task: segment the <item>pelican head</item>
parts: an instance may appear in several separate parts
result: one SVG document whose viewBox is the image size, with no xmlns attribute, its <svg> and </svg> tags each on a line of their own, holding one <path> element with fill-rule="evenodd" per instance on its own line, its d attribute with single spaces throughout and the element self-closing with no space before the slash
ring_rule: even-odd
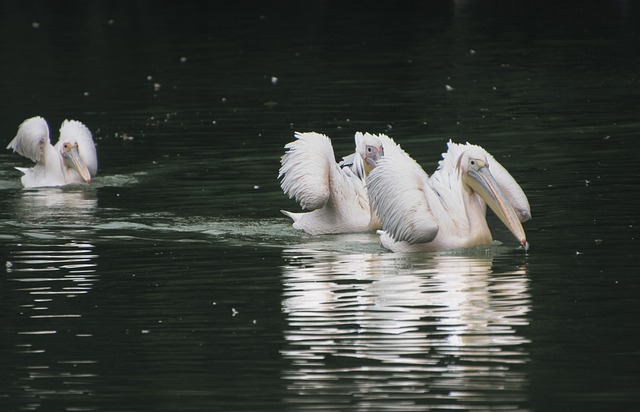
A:
<svg viewBox="0 0 640 412">
<path fill-rule="evenodd" d="M 367 133 L 363 134 L 356 134 L 356 149 L 360 157 L 363 161 L 365 176 L 368 176 L 371 170 L 376 167 L 377 163 L 384 155 L 384 149 L 382 141 L 378 136 Z"/>
<path fill-rule="evenodd" d="M 78 143 L 73 143 L 65 142 L 62 146 L 61 155 L 64 161 L 64 164 L 69 168 L 76 171 L 80 176 L 86 183 L 91 183 L 91 174 L 88 169 L 79 152 Z"/>
<path fill-rule="evenodd" d="M 73 171 L 86 183 L 90 183 L 92 178 L 97 172 L 98 165 L 95 145 L 92 139 L 91 133 L 85 125 L 78 121 L 72 120 L 65 120 L 62 124 L 60 130 L 60 137 L 58 143 L 54 146 L 60 153 L 64 162 L 70 173 Z"/>
<path fill-rule="evenodd" d="M 491 172 L 489 166 L 489 161 L 485 152 L 480 147 L 470 147 L 461 154 L 458 160 L 457 167 L 460 173 L 464 188 L 469 193 L 475 193 L 480 196 L 524 247 L 527 248 L 527 243 L 525 233 L 517 213 Z"/>
<path fill-rule="evenodd" d="M 367 174 L 375 167 L 377 163 L 384 155 L 384 149 L 381 144 L 377 146 L 375 145 L 366 145 L 365 165 L 369 166 L 364 166 Z"/>
</svg>

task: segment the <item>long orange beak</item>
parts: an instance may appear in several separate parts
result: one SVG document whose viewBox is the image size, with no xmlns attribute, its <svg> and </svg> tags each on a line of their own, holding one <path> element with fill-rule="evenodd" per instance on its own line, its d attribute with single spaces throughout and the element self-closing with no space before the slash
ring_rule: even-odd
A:
<svg viewBox="0 0 640 412">
<path fill-rule="evenodd" d="M 528 249 L 528 245 L 523 227 L 516 213 L 515 209 L 511 206 L 495 180 L 488 167 L 485 166 L 476 171 L 469 171 L 466 181 L 472 188 L 489 206 L 510 231 L 515 236 L 525 249 Z"/>
<path fill-rule="evenodd" d="M 88 185 L 91 181 L 91 176 L 89 171 L 86 165 L 80 156 L 77 145 L 76 145 L 64 151 L 62 155 L 65 163 L 68 167 L 76 171 Z"/>
</svg>

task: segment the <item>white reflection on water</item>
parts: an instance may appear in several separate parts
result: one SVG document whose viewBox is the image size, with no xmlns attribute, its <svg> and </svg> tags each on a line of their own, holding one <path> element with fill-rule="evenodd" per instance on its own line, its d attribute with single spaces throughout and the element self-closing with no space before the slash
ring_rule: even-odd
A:
<svg viewBox="0 0 640 412">
<path fill-rule="evenodd" d="M 51 300 L 54 295 L 61 295 L 68 298 L 87 293 L 91 288 L 96 278 L 97 256 L 94 252 L 94 246 L 87 243 L 68 242 L 59 244 L 48 244 L 26 243 L 17 245 L 10 253 L 10 260 L 6 262 L 8 279 L 17 282 L 19 286 L 15 291 L 25 291 L 34 297 L 43 297 L 39 300 Z M 31 315 L 32 318 L 44 316 L 38 311 L 38 315 Z"/>
<path fill-rule="evenodd" d="M 94 216 L 98 202 L 95 192 L 89 188 L 45 188 L 33 190 L 22 190 L 9 206 L 9 210 L 12 215 L 13 219 L 4 224 L 8 226 L 13 226 L 12 230 L 5 230 L 5 232 L 13 232 L 15 238 L 34 238 L 49 239 L 74 236 L 89 231 L 94 223 Z"/>
<path fill-rule="evenodd" d="M 308 250 L 289 250 L 284 253 L 288 263 L 283 269 L 284 294 L 283 303 L 287 324 L 285 331 L 286 345 L 281 354 L 291 365 L 284 375 L 289 394 L 286 401 L 300 409 L 312 409 L 319 404 L 336 408 L 347 405 L 369 409 L 428 410 L 434 407 L 477 409 L 492 407 L 520 407 L 526 402 L 525 389 L 528 380 L 522 366 L 528 361 L 527 341 L 516 328 L 528 324 L 527 314 L 531 308 L 525 267 L 507 271 L 496 271 L 492 256 L 431 255 L 407 256 L 392 254 L 360 254 L 346 255 Z"/>
<path fill-rule="evenodd" d="M 9 246 L 9 257 L 6 263 L 7 272 L 10 279 L 25 285 L 22 290 L 30 290 L 32 295 L 63 295 L 69 297 L 88 292 L 95 278 L 97 256 L 94 252 L 94 246 L 91 242 L 80 240 L 93 231 L 92 227 L 97 200 L 93 194 L 82 191 L 67 191 L 59 189 L 45 189 L 21 192 L 12 207 L 14 219 L 10 222 L 17 243 Z"/>
<path fill-rule="evenodd" d="M 81 405 L 83 397 L 92 393 L 95 360 L 85 353 L 86 340 L 92 336 L 92 332 L 83 330 L 83 314 L 87 306 L 86 298 L 98 280 L 97 269 L 98 255 L 91 240 L 97 200 L 94 193 L 67 189 L 41 189 L 20 192 L 10 205 L 12 219 L 5 223 L 6 233 L 11 233 L 12 242 L 8 242 L 6 269 L 8 283 L 14 285 L 7 295 L 16 320 L 13 324 L 13 357 L 19 358 L 20 369 L 13 373 L 13 391 L 24 403 L 22 409 L 48 408 L 51 402 L 62 399 L 77 399 L 72 404 Z M 4 335 L 9 338 L 12 334 L 7 330 Z"/>
</svg>

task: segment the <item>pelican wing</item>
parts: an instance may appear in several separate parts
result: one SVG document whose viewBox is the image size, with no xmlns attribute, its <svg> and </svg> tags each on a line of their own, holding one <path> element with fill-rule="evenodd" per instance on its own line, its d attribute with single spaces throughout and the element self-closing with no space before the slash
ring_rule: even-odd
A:
<svg viewBox="0 0 640 412">
<path fill-rule="evenodd" d="M 427 198 L 427 189 L 428 176 L 417 162 L 416 162 L 392 140 L 393 144 L 390 151 L 385 145 L 385 153 L 368 177 L 367 188 L 370 201 L 374 209 L 383 222 L 383 229 L 397 241 L 405 241 L 409 243 L 428 243 L 436 237 L 439 227 L 431 211 Z"/>
<path fill-rule="evenodd" d="M 330 198 L 331 192 L 331 174 L 333 170 L 338 168 L 335 159 L 330 139 L 325 135 L 313 132 L 303 133 L 296 132 L 294 137 L 298 140 L 288 143 L 285 147 L 286 151 L 281 160 L 281 166 L 278 177 L 281 181 L 281 186 L 285 194 L 297 201 L 303 209 L 312 210 L 322 208 Z"/>
<path fill-rule="evenodd" d="M 41 117 L 37 116 L 26 120 L 19 126 L 17 134 L 7 147 L 7 149 L 12 149 L 19 154 L 30 159 L 35 162 L 45 162 L 44 150 L 46 146 L 50 144 L 49 129 L 45 120 Z"/>
<path fill-rule="evenodd" d="M 94 176 L 97 174 L 98 164 L 96 149 L 91 133 L 87 127 L 81 122 L 74 120 L 64 120 L 60 129 L 60 136 L 58 141 L 55 146 L 58 149 L 65 143 L 77 144 L 80 155 L 91 175 Z"/>
</svg>

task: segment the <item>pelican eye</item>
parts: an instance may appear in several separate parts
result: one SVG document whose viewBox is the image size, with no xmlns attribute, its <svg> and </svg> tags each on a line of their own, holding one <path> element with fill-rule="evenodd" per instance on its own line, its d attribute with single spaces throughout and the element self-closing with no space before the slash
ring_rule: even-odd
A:
<svg viewBox="0 0 640 412">
<path fill-rule="evenodd" d="M 67 152 L 73 149 L 78 147 L 77 143 L 74 144 L 70 143 L 64 143 L 63 148 L 63 152 Z"/>
</svg>

